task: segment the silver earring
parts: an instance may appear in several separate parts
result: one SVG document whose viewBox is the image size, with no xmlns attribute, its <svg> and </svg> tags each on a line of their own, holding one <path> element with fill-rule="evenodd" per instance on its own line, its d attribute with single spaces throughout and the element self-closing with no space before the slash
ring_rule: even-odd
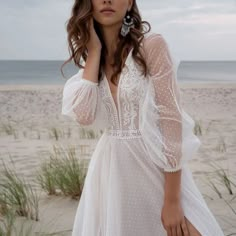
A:
<svg viewBox="0 0 236 236">
<path fill-rule="evenodd" d="M 123 22 L 121 29 L 121 35 L 124 37 L 129 33 L 130 29 L 130 28 L 134 28 L 134 23 L 133 18 L 130 17 L 129 12 L 128 10 L 127 16 L 124 17 Z"/>
</svg>

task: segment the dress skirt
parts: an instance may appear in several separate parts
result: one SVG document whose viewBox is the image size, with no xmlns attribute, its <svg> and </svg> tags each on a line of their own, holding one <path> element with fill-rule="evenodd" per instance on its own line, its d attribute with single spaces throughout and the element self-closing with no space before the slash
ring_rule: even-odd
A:
<svg viewBox="0 0 236 236">
<path fill-rule="evenodd" d="M 161 219 L 161 213 L 164 197 L 164 171 L 154 163 L 149 157 L 141 135 L 137 134 L 130 137 L 121 137 L 105 131 L 100 138 L 92 155 L 88 168 L 81 197 L 78 206 L 74 220 L 72 236 L 167 236 L 167 233 L 162 224 Z M 181 186 L 181 203 L 185 216 L 201 234 L 203 236 L 222 236 L 224 235 L 218 223 L 209 209 L 202 195 L 194 182 L 192 174 L 187 164 L 182 167 Z"/>
</svg>

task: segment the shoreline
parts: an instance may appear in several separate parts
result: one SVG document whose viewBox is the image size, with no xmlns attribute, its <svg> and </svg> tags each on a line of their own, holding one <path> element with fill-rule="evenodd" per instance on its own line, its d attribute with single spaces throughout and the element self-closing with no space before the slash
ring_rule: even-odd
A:
<svg viewBox="0 0 236 236">
<path fill-rule="evenodd" d="M 46 85 L 48 84 L 32 84 L 6 85 L 1 85 L 0 83 L 0 91 L 8 91 L 21 90 L 25 91 L 30 90 L 36 90 L 59 89 L 63 89 L 64 85 L 64 84 L 53 84 Z M 180 88 L 218 88 L 222 87 L 227 88 L 236 88 L 236 82 L 182 82 L 178 81 L 178 84 Z"/>
</svg>

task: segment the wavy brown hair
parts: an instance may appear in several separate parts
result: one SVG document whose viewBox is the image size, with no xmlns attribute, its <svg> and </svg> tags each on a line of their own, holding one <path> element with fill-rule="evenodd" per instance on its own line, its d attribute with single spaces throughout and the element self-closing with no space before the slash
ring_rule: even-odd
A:
<svg viewBox="0 0 236 236">
<path fill-rule="evenodd" d="M 93 7 L 91 1 L 85 0 L 75 0 L 70 17 L 66 24 L 68 45 L 69 52 L 70 56 L 69 59 L 64 62 L 61 67 L 61 71 L 63 75 L 62 67 L 67 63 L 73 60 L 75 64 L 80 68 L 85 68 L 81 63 L 80 65 L 81 56 L 86 63 L 88 52 L 86 45 L 90 39 L 89 22 L 90 17 L 92 17 L 92 9 Z M 133 18 L 134 22 L 134 28 L 130 28 L 130 32 L 124 37 L 119 34 L 119 38 L 116 50 L 114 54 L 114 58 L 119 58 L 122 60 L 114 60 L 113 66 L 114 70 L 111 80 L 113 84 L 117 84 L 117 75 L 119 75 L 122 70 L 126 58 L 128 54 L 128 49 L 133 48 L 132 55 L 136 63 L 140 65 L 142 69 L 142 74 L 146 77 L 148 70 L 146 62 L 144 57 L 140 51 L 140 47 L 139 46 L 144 37 L 144 34 L 149 32 L 151 29 L 149 22 L 141 20 L 141 17 L 135 0 L 134 0 L 132 7 L 129 12 L 129 15 Z M 100 62 L 99 69 L 98 82 L 100 82 L 102 78 L 102 69 L 104 68 L 105 62 L 106 45 L 105 44 L 100 31 L 98 23 L 94 19 L 94 27 L 97 34 L 100 40 L 102 45 Z M 145 23 L 148 27 L 148 29 L 145 33 Z"/>
</svg>

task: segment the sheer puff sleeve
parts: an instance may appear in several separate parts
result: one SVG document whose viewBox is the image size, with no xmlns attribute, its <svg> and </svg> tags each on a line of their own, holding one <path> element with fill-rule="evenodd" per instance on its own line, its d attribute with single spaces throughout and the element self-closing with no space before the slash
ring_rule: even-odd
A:
<svg viewBox="0 0 236 236">
<path fill-rule="evenodd" d="M 107 121 L 105 108 L 103 105 L 101 97 L 99 91 L 98 83 L 83 78 L 83 73 L 84 69 L 80 69 L 79 72 L 68 79 L 64 86 L 63 92 L 62 105 L 62 114 L 71 117 L 75 121 L 76 121 L 79 126 L 85 128 L 90 128 L 96 130 L 104 129 L 106 125 L 106 121 Z"/>
<path fill-rule="evenodd" d="M 176 70 L 168 48 L 168 46 L 163 36 L 159 34 L 154 34 L 148 37 L 144 47 L 147 63 L 149 70 L 148 87 L 142 108 L 140 128 L 147 151 L 152 161 L 165 171 L 168 172 L 174 172 L 180 170 L 185 163 L 192 158 L 194 154 L 198 149 L 201 144 L 200 140 L 194 133 L 194 128 L 195 122 L 183 109 L 181 105 L 181 98 L 179 89 L 176 78 Z"/>
</svg>

